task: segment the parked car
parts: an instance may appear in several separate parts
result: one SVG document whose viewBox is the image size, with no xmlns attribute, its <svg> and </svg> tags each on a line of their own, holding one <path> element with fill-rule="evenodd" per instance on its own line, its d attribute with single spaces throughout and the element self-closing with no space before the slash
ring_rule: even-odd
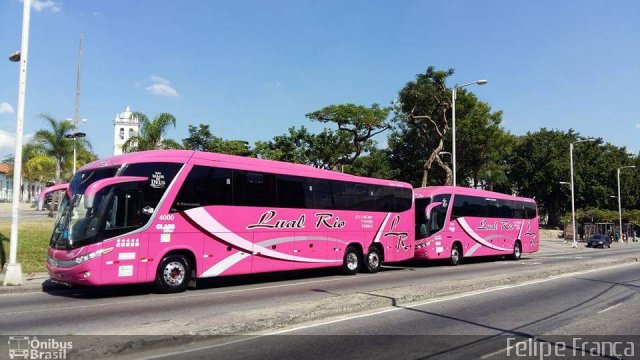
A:
<svg viewBox="0 0 640 360">
<path fill-rule="evenodd" d="M 604 248 L 605 246 L 609 248 L 611 247 L 611 245 L 612 241 L 610 237 L 604 234 L 596 234 L 591 236 L 586 245 L 588 247 L 600 247 Z"/>
</svg>

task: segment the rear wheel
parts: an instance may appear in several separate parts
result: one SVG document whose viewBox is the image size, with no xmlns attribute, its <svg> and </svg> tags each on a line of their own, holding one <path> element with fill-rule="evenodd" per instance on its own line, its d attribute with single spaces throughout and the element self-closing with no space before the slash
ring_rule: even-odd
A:
<svg viewBox="0 0 640 360">
<path fill-rule="evenodd" d="M 172 293 L 185 291 L 191 276 L 191 269 L 189 261 L 184 255 L 178 254 L 172 254 L 164 257 L 160 263 L 157 271 L 155 284 L 158 291 L 162 293 Z"/>
<path fill-rule="evenodd" d="M 352 246 L 346 248 L 343 259 L 342 272 L 346 275 L 355 275 L 357 272 L 360 265 L 360 255 L 356 248 Z"/>
<path fill-rule="evenodd" d="M 370 247 L 363 263 L 364 270 L 369 273 L 375 273 L 379 271 L 381 267 L 382 261 L 382 255 L 380 251 L 377 247 Z"/>
<path fill-rule="evenodd" d="M 522 252 L 521 245 L 519 241 L 517 241 L 514 246 L 513 253 L 512 252 L 511 259 L 514 260 L 518 260 L 521 258 Z"/>
<path fill-rule="evenodd" d="M 460 245 L 456 243 L 452 246 L 451 251 L 451 255 L 449 259 L 449 264 L 453 266 L 456 266 L 460 264 L 462 257 L 462 253 Z"/>
</svg>

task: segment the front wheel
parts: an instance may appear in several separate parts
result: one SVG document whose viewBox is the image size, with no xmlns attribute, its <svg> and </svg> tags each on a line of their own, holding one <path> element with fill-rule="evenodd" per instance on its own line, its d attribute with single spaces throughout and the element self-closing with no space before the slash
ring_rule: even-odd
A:
<svg viewBox="0 0 640 360">
<path fill-rule="evenodd" d="M 346 275 L 355 275 L 357 272 L 360 265 L 360 256 L 356 248 L 350 245 L 345 251 L 343 259 L 342 272 Z"/>
<path fill-rule="evenodd" d="M 522 252 L 521 246 L 520 242 L 516 242 L 514 246 L 513 252 L 511 256 L 511 259 L 514 260 L 518 260 L 521 258 Z"/>
<path fill-rule="evenodd" d="M 365 272 L 372 273 L 376 273 L 380 270 L 382 262 L 382 255 L 380 251 L 377 247 L 371 247 L 368 251 L 363 264 Z"/>
<path fill-rule="evenodd" d="M 454 244 L 451 249 L 451 252 L 449 260 L 449 264 L 453 266 L 456 266 L 460 264 L 462 256 L 460 245 L 456 244 Z"/>
<path fill-rule="evenodd" d="M 190 279 L 191 270 L 190 267 L 189 262 L 185 256 L 178 254 L 171 254 L 163 258 L 158 268 L 155 282 L 157 290 L 162 293 L 173 293 L 185 291 Z"/>
</svg>

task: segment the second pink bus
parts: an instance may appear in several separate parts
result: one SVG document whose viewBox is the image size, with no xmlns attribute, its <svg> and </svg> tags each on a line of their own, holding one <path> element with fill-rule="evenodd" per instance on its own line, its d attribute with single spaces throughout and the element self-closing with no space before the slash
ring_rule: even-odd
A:
<svg viewBox="0 0 640 360">
<path fill-rule="evenodd" d="M 507 255 L 514 259 L 520 259 L 522 253 L 531 253 L 539 250 L 539 224 L 535 200 L 487 191 L 460 187 L 436 186 L 414 189 L 416 215 L 415 224 L 415 258 L 427 260 L 446 259 L 453 265 L 457 265 L 465 257 Z"/>
</svg>

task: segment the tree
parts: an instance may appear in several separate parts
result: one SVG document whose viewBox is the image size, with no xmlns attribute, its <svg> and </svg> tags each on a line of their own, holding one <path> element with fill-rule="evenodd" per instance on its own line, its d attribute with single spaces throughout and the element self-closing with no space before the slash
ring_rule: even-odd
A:
<svg viewBox="0 0 640 360">
<path fill-rule="evenodd" d="M 54 179 L 56 184 L 61 183 L 64 164 L 68 157 L 72 157 L 73 151 L 73 142 L 65 138 L 65 134 L 70 133 L 75 130 L 75 126 L 71 121 L 65 120 L 58 121 L 52 117 L 47 115 L 42 115 L 42 117 L 49 125 L 51 129 L 43 129 L 39 130 L 34 134 L 33 141 L 41 153 L 40 155 L 45 155 L 51 158 L 54 162 L 55 175 Z M 85 138 L 77 139 L 76 146 L 81 147 L 88 146 L 88 142 Z"/>
<path fill-rule="evenodd" d="M 447 183 L 451 183 L 451 169 L 441 160 L 439 153 L 443 150 L 445 138 L 449 130 L 449 118 L 451 114 L 450 91 L 446 85 L 447 78 L 453 74 L 455 70 L 438 71 L 431 65 L 424 74 L 417 74 L 415 81 L 410 81 L 400 90 L 396 108 L 394 120 L 398 125 L 398 129 L 391 142 L 402 147 L 410 146 L 422 154 L 422 178 L 420 182 L 421 188 L 428 184 L 428 175 L 434 162 L 447 173 Z M 408 134 L 411 139 L 420 141 L 419 143 L 403 144 L 398 143 Z M 406 148 L 401 150 L 406 154 Z"/>
<path fill-rule="evenodd" d="M 151 120 L 144 114 L 139 112 L 135 112 L 131 115 L 138 120 L 140 127 L 140 131 L 128 139 L 122 146 L 122 151 L 126 153 L 129 152 L 160 149 L 178 149 L 182 147 L 174 140 L 164 138 L 166 132 L 170 126 L 176 127 L 176 119 L 171 113 L 162 113 Z"/>
<path fill-rule="evenodd" d="M 327 169 L 340 170 L 341 160 L 352 148 L 352 139 L 348 133 L 329 129 L 325 129 L 321 132 L 317 134 L 312 134 L 304 126 L 299 129 L 293 127 L 289 128 L 288 133 L 274 137 L 271 141 L 265 142 L 257 141 L 254 152 L 260 158 L 304 164 L 310 165 L 318 168 Z M 368 140 L 362 147 L 368 150 L 372 148 L 373 140 Z"/>
<path fill-rule="evenodd" d="M 249 146 L 247 141 L 239 140 L 227 140 L 214 136 L 211 132 L 208 124 L 199 124 L 198 128 L 190 124 L 188 130 L 189 136 L 182 140 L 183 146 L 186 149 L 213 152 L 233 155 L 246 156 L 251 156 L 253 153 Z"/>
<path fill-rule="evenodd" d="M 341 145 L 344 145 L 343 139 L 347 140 L 350 146 L 346 147 L 341 146 L 343 151 L 335 165 L 345 165 L 352 164 L 361 155 L 372 149 L 372 143 L 371 139 L 375 136 L 387 130 L 391 127 L 388 117 L 391 110 L 389 107 L 381 108 L 378 104 L 374 104 L 370 107 L 352 104 L 340 104 L 327 106 L 319 110 L 306 114 L 306 118 L 324 123 L 333 123 L 337 125 L 338 129 L 337 139 L 339 139 Z M 335 136 L 329 130 L 325 129 L 324 134 L 328 136 Z"/>
<path fill-rule="evenodd" d="M 398 174 L 398 170 L 393 168 L 389 155 L 390 155 L 388 150 L 375 149 L 365 156 L 362 156 L 355 160 L 353 164 L 346 167 L 345 172 L 356 175 L 385 179 L 395 179 Z"/>
<path fill-rule="evenodd" d="M 457 119 L 457 173 L 458 182 L 476 187 L 483 187 L 491 190 L 496 187 L 510 193 L 508 181 L 506 174 L 508 170 L 508 165 L 507 161 L 515 139 L 513 135 L 507 132 L 501 127 L 502 117 L 502 111 L 493 112 L 488 104 L 479 100 L 475 95 L 462 89 L 458 91 L 456 107 Z M 450 136 L 447 136 L 447 143 L 451 144 Z M 472 181 L 469 185 L 466 180 Z"/>
<path fill-rule="evenodd" d="M 311 133 L 303 126 L 299 129 L 290 126 L 287 133 L 275 136 L 271 141 L 256 141 L 254 152 L 259 158 L 295 163 L 311 165 L 316 165 L 316 161 L 312 160 L 312 148 L 314 145 L 315 135 Z"/>
</svg>

